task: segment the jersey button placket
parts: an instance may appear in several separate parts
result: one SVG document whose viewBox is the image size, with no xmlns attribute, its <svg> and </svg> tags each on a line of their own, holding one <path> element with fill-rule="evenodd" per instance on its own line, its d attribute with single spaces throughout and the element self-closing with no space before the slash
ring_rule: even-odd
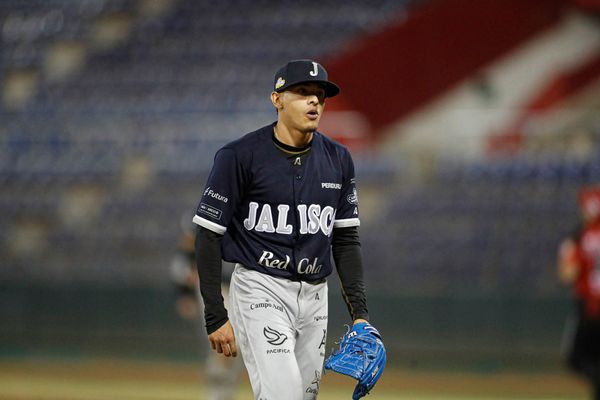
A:
<svg viewBox="0 0 600 400">
<path fill-rule="evenodd" d="M 298 205 L 303 203 L 302 199 L 300 199 L 301 195 L 301 185 L 303 181 L 303 171 L 301 167 L 295 169 L 294 182 L 294 196 L 295 208 L 297 209 Z M 296 246 L 294 250 L 294 265 L 296 265 L 298 254 L 302 248 L 301 246 Z M 294 274 L 297 274 L 297 270 L 294 268 Z M 299 240 L 299 236 L 297 237 Z"/>
</svg>

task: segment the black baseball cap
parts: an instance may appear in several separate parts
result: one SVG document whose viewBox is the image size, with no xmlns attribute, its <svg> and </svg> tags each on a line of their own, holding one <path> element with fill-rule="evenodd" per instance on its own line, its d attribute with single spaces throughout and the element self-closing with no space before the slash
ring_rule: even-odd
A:
<svg viewBox="0 0 600 400">
<path fill-rule="evenodd" d="M 274 91 L 278 92 L 282 92 L 291 86 L 299 83 L 314 82 L 320 84 L 325 90 L 325 97 L 333 97 L 340 93 L 340 88 L 334 83 L 328 80 L 328 75 L 326 70 L 321 64 L 309 59 L 301 59 L 297 60 L 292 60 L 278 70 L 274 77 Z"/>
</svg>

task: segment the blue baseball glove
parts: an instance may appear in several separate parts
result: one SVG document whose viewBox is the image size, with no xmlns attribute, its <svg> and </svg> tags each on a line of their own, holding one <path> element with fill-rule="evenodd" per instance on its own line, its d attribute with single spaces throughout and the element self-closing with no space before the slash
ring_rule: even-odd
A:
<svg viewBox="0 0 600 400">
<path fill-rule="evenodd" d="M 339 349 L 333 352 L 328 358 L 325 363 L 325 369 L 334 371 L 352 377 L 358 381 L 353 394 L 352 399 L 357 400 L 366 395 L 374 386 L 383 372 L 386 362 L 386 351 L 382 341 L 380 333 L 371 325 L 365 322 L 361 322 L 354 325 L 342 338 Z"/>
</svg>

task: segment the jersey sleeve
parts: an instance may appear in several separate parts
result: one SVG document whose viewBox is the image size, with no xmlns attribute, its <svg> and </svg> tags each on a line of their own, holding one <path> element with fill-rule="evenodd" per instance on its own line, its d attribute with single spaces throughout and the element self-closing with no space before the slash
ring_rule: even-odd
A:
<svg viewBox="0 0 600 400">
<path fill-rule="evenodd" d="M 194 223 L 218 234 L 222 235 L 225 233 L 234 213 L 239 200 L 244 185 L 243 180 L 243 171 L 234 150 L 225 148 L 218 151 L 215 156 L 213 167 L 208 178 L 207 183 L 193 219 Z"/>
<path fill-rule="evenodd" d="M 346 151 L 342 160 L 343 178 L 342 188 L 334 222 L 334 228 L 339 228 L 359 226 L 360 224 L 358 206 L 358 196 L 356 186 L 354 164 L 349 152 Z"/>
</svg>

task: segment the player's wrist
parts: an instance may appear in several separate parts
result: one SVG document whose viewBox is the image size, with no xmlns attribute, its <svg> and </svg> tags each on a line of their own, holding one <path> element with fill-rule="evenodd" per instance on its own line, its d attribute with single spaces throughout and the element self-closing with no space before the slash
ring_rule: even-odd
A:
<svg viewBox="0 0 600 400">
<path fill-rule="evenodd" d="M 229 320 L 227 314 L 225 314 L 225 316 L 218 319 L 209 323 L 207 322 L 205 326 L 207 331 L 208 336 L 209 335 L 215 332 L 225 325 Z"/>
</svg>

